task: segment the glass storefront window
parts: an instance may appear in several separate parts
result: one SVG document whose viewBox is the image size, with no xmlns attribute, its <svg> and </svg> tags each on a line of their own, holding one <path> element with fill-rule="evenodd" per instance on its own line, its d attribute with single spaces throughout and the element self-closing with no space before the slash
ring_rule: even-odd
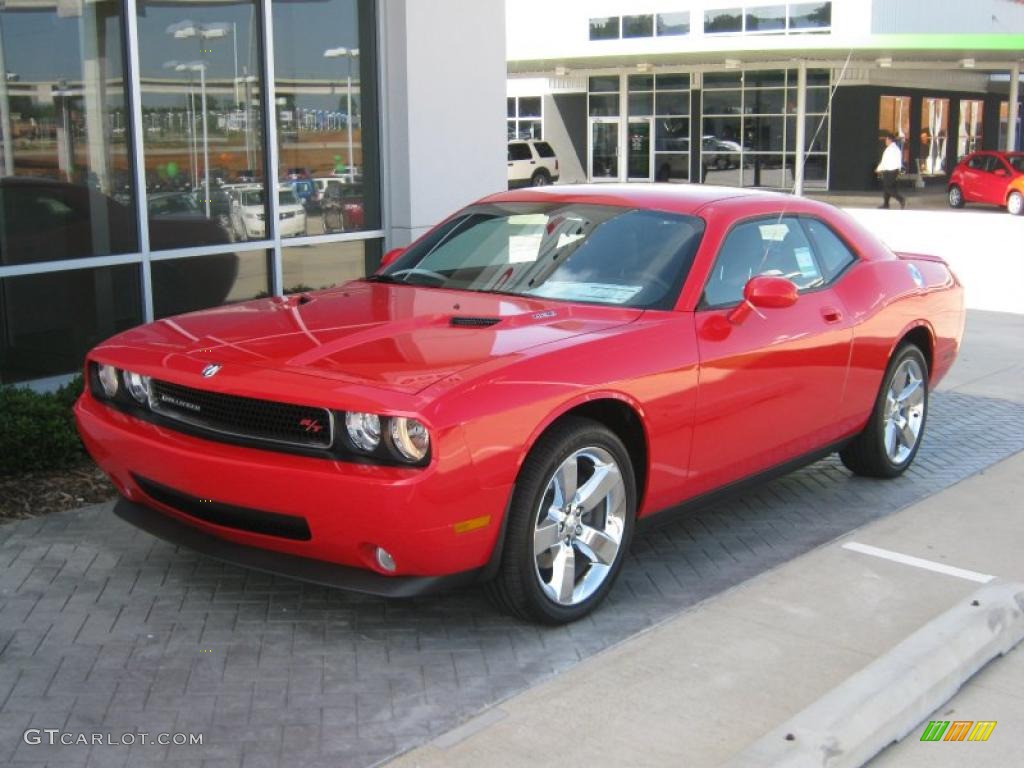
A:
<svg viewBox="0 0 1024 768">
<path fill-rule="evenodd" d="M 831 2 L 813 2 L 811 3 L 793 3 L 789 5 L 788 27 L 790 31 L 817 31 L 826 30 L 831 27 Z"/>
<path fill-rule="evenodd" d="M 80 370 L 85 351 L 109 336 L 139 324 L 142 320 L 141 283 L 138 263 L 115 266 L 27 275 L 0 279 L 0 384 L 31 380 Z"/>
<path fill-rule="evenodd" d="M 885 145 L 884 138 L 887 133 L 895 136 L 902 146 L 904 167 L 910 168 L 910 148 L 907 140 L 910 130 L 910 118 L 911 100 L 909 96 L 882 95 L 879 102 L 879 145 L 878 156 L 880 157 Z"/>
<path fill-rule="evenodd" d="M 920 173 L 927 175 L 941 175 L 945 173 L 946 155 L 948 136 L 949 108 L 950 104 L 949 99 L 931 98 L 923 98 L 921 109 L 921 128 L 918 167 Z"/>
<path fill-rule="evenodd" d="M 310 235 L 323 231 L 326 201 L 320 195 L 332 179 L 359 189 L 365 210 L 355 229 L 379 228 L 379 170 L 377 165 L 376 106 L 374 51 L 366 48 L 374 38 L 372 4 L 355 0 L 297 0 L 273 3 L 276 109 L 278 128 L 279 180 L 293 187 L 308 214 Z M 525 100 L 519 100 L 520 115 Z"/>
<path fill-rule="evenodd" d="M 121 7 L 116 1 L 48 4 L 9 0 L 0 9 L 0 153 L 2 160 L 0 187 L 0 266 L 138 251 L 137 229 L 126 104 Z"/>
<path fill-rule="evenodd" d="M 372 271 L 380 261 L 379 241 L 353 241 L 290 247 L 283 249 L 284 293 L 294 293 L 333 287 L 364 276 Z"/>
<path fill-rule="evenodd" d="M 728 33 L 742 33 L 743 17 L 743 8 L 737 8 L 721 9 L 706 10 L 704 14 L 704 30 L 705 34 Z"/>
<path fill-rule="evenodd" d="M 784 32 L 786 28 L 786 9 L 784 5 L 746 8 L 745 25 L 745 32 Z"/>
<path fill-rule="evenodd" d="M 654 19 L 653 15 L 628 15 L 622 17 L 622 38 L 635 38 L 652 37 L 654 33 Z"/>
<path fill-rule="evenodd" d="M 678 13 L 669 13 L 657 14 L 656 21 L 656 32 L 658 36 L 676 36 L 689 34 L 690 30 L 690 23 L 689 12 L 680 12 Z"/>
<path fill-rule="evenodd" d="M 153 250 L 229 243 L 231 210 L 237 190 L 264 183 L 264 159 L 262 129 L 261 43 L 258 28 L 259 8 L 254 0 L 138 0 L 138 21 L 147 203 L 157 225 L 150 228 L 150 245 Z"/>
<path fill-rule="evenodd" d="M 980 100 L 960 100 L 959 115 L 957 157 L 961 157 L 981 148 L 982 143 L 983 110 L 984 102 Z"/>
<path fill-rule="evenodd" d="M 620 17 L 598 17 L 589 19 L 589 39 L 593 41 L 602 40 L 619 39 L 620 35 Z"/>
<path fill-rule="evenodd" d="M 217 254 L 194 257 L 155 260 L 151 264 L 155 318 L 160 318 L 269 295 L 270 252 L 259 250 L 246 252 Z"/>
</svg>

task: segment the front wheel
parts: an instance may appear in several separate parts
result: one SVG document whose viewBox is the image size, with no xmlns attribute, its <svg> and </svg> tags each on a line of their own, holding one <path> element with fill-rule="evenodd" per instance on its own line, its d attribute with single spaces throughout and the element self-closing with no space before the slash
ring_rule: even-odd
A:
<svg viewBox="0 0 1024 768">
<path fill-rule="evenodd" d="M 914 344 L 905 344 L 899 348 L 890 361 L 872 413 L 864 430 L 839 453 L 844 465 L 856 474 L 871 477 L 891 478 L 901 475 L 912 463 L 920 445 L 926 422 L 928 402 L 928 365 L 920 349 Z"/>
<path fill-rule="evenodd" d="M 1007 211 L 1013 215 L 1020 215 L 1024 214 L 1024 194 L 1018 191 L 1013 191 L 1009 196 L 1007 200 Z"/>
<path fill-rule="evenodd" d="M 628 453 L 621 440 L 603 425 L 588 419 L 567 418 L 545 434 L 531 450 L 514 488 L 501 563 L 496 579 L 487 585 L 488 594 L 500 608 L 519 617 L 548 624 L 563 624 L 585 616 L 604 600 L 620 570 L 632 536 L 637 502 L 635 480 Z"/>
<path fill-rule="evenodd" d="M 962 208 L 964 205 L 964 200 L 962 191 L 960 187 L 954 184 L 949 187 L 948 192 L 948 202 L 951 208 Z"/>
</svg>

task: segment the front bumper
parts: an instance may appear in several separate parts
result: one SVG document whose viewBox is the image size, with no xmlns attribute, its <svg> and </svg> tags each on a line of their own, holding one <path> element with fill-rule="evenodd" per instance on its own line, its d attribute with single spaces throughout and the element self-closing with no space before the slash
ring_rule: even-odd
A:
<svg viewBox="0 0 1024 768">
<path fill-rule="evenodd" d="M 429 586 L 442 577 L 458 574 L 457 580 L 490 563 L 497 541 L 510 488 L 481 488 L 466 451 L 455 448 L 423 468 L 390 467 L 295 455 L 211 441 L 145 422 L 100 403 L 86 392 L 74 407 L 79 430 L 88 451 L 127 499 L 159 511 L 164 517 L 233 546 L 222 547 L 230 556 L 218 555 L 206 543 L 199 549 L 233 562 L 282 573 L 268 566 L 282 554 L 308 562 L 301 569 L 288 559 L 291 576 L 343 565 L 387 581 L 408 577 L 427 577 Z M 267 519 L 300 518 L 308 529 L 308 536 L 286 536 L 272 526 L 267 528 L 195 512 L 196 508 L 153 493 L 153 487 L 172 489 L 181 497 L 209 504 L 211 509 L 242 510 Z M 378 566 L 374 554 L 377 546 L 389 551 L 397 566 L 392 574 Z M 361 589 L 379 594 L 405 594 L 411 587 Z M 364 582 L 346 577 L 328 583 L 350 582 L 349 589 Z M 250 556 L 239 556 L 240 549 L 256 550 Z"/>
</svg>

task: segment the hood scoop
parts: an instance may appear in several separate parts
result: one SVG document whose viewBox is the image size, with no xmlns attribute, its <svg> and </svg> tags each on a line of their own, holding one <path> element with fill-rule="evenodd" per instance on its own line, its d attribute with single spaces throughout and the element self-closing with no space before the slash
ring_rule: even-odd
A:
<svg viewBox="0 0 1024 768">
<path fill-rule="evenodd" d="M 454 316 L 450 318 L 450 325 L 454 327 L 466 327 L 481 328 L 490 327 L 502 321 L 501 318 L 495 317 L 471 316 Z"/>
</svg>

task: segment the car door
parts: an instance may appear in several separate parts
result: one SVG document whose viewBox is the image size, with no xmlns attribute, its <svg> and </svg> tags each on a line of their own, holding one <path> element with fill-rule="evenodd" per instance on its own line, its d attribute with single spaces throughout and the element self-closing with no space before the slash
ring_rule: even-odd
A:
<svg viewBox="0 0 1024 768">
<path fill-rule="evenodd" d="M 984 201 L 985 171 L 988 155 L 977 153 L 969 158 L 963 167 L 962 182 L 962 193 L 965 201 Z"/>
<path fill-rule="evenodd" d="M 508 143 L 508 181 L 513 182 L 520 182 L 530 179 L 536 164 L 529 146 L 526 142 L 519 141 Z"/>
<path fill-rule="evenodd" d="M 839 257 L 826 266 L 820 254 L 826 249 L 797 216 L 748 218 L 734 226 L 724 239 L 707 279 L 696 317 L 700 370 L 689 488 L 696 495 L 812 452 L 838 439 L 843 429 L 837 416 L 844 392 L 852 337 L 851 320 L 831 284 L 849 264 Z M 795 304 L 784 308 L 734 312 L 743 302 L 743 288 L 751 277 L 764 274 L 786 277 L 800 290 Z M 829 228 L 815 219 L 815 226 Z"/>
<path fill-rule="evenodd" d="M 985 181 L 984 192 L 985 202 L 1001 207 L 1005 203 L 1008 184 L 1013 176 L 1010 169 L 1004 162 L 1000 156 L 992 154 L 988 158 L 988 164 Z"/>
</svg>

